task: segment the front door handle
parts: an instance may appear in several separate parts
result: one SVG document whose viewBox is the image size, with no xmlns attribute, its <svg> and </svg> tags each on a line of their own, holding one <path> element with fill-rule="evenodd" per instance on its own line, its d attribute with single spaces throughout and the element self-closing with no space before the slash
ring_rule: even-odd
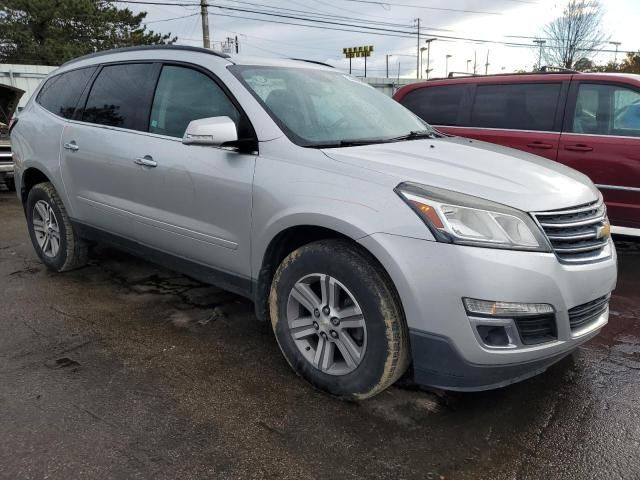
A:
<svg viewBox="0 0 640 480">
<path fill-rule="evenodd" d="M 138 157 L 134 159 L 134 163 L 147 167 L 156 167 L 157 163 L 151 156 L 147 155 L 143 157 Z"/>
<path fill-rule="evenodd" d="M 531 148 L 544 149 L 552 149 L 554 146 L 551 144 L 539 141 L 534 141 L 527 144 L 527 146 Z"/>
<path fill-rule="evenodd" d="M 72 151 L 76 152 L 75 151 L 79 150 L 79 146 L 77 145 L 75 141 L 71 141 L 63 144 L 63 147 L 68 150 Z"/>
<path fill-rule="evenodd" d="M 593 147 L 583 144 L 576 144 L 574 145 L 566 145 L 564 148 L 569 151 L 584 152 L 588 152 L 593 151 Z"/>
</svg>

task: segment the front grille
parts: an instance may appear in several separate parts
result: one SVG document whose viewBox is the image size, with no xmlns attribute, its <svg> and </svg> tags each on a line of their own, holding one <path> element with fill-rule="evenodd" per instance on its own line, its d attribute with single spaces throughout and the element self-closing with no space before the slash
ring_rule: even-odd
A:
<svg viewBox="0 0 640 480">
<path fill-rule="evenodd" d="M 610 295 L 607 295 L 581 305 L 572 308 L 568 311 L 571 330 L 576 330 L 581 328 L 596 320 L 607 310 L 609 303 Z"/>
<path fill-rule="evenodd" d="M 0 143 L 0 163 L 8 163 L 12 162 L 12 155 L 11 148 L 10 144 L 4 144 Z"/>
<path fill-rule="evenodd" d="M 554 314 L 531 316 L 514 318 L 523 344 L 528 345 L 532 345 L 552 341 L 557 339 L 557 332 L 555 316 Z"/>
<path fill-rule="evenodd" d="M 561 261 L 568 263 L 584 263 L 597 260 L 602 258 L 603 252 L 609 241 L 609 235 L 600 236 L 603 227 L 608 226 L 608 220 L 606 214 L 606 208 L 602 201 L 592 202 L 592 203 L 568 209 L 533 213 L 544 231 L 556 254 Z"/>
</svg>

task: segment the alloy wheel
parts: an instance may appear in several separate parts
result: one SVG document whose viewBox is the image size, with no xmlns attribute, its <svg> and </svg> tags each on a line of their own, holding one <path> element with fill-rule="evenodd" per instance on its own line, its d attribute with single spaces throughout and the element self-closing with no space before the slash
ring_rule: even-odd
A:
<svg viewBox="0 0 640 480">
<path fill-rule="evenodd" d="M 300 353 L 316 368 L 327 374 L 334 375 L 345 375 L 355 370 L 361 363 L 366 351 L 367 341 L 367 331 L 365 319 L 361 309 L 353 294 L 338 280 L 328 275 L 316 273 L 308 275 L 297 281 L 289 295 L 287 306 L 287 320 L 290 333 Z"/>
<path fill-rule="evenodd" d="M 43 200 L 39 200 L 35 204 L 32 217 L 32 224 L 36 240 L 44 255 L 51 258 L 56 257 L 60 249 L 60 230 L 57 218 L 50 204 Z"/>
</svg>

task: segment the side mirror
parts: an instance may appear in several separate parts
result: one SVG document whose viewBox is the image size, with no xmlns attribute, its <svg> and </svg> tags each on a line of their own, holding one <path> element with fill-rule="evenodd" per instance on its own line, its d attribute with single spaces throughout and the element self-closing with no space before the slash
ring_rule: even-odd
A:
<svg viewBox="0 0 640 480">
<path fill-rule="evenodd" d="M 239 139 L 236 126 L 232 119 L 226 116 L 220 116 L 201 119 L 191 121 L 188 125 L 182 140 L 183 144 L 188 145 L 221 146 L 230 142 L 235 142 Z"/>
</svg>

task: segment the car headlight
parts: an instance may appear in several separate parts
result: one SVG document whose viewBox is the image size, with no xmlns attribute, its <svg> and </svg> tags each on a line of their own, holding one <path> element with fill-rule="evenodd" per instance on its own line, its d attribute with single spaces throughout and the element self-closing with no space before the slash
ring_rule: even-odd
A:
<svg viewBox="0 0 640 480">
<path fill-rule="evenodd" d="M 510 207 L 476 197 L 438 188 L 411 183 L 401 183 L 394 191 L 409 205 L 430 229 L 438 241 L 465 245 L 507 249 L 551 252 L 547 241 L 540 229 L 528 214 Z"/>
</svg>

